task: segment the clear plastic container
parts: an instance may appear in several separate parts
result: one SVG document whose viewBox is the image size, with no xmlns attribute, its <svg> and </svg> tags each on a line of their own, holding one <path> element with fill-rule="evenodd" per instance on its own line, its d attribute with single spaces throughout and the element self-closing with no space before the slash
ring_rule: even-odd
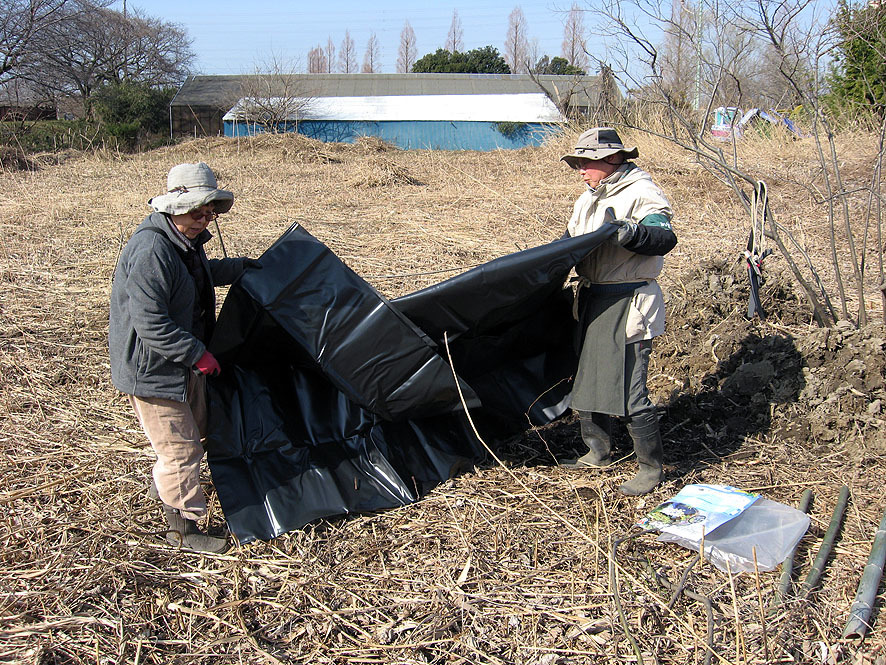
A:
<svg viewBox="0 0 886 665">
<path fill-rule="evenodd" d="M 808 515 L 790 506 L 761 497 L 739 515 L 718 527 L 704 537 L 704 556 L 720 570 L 736 572 L 750 572 L 754 570 L 754 550 L 756 554 L 757 570 L 770 571 L 776 568 L 793 550 L 808 528 L 810 519 Z M 698 552 L 702 542 L 662 532 L 657 539 L 662 542 L 673 542 Z"/>
</svg>

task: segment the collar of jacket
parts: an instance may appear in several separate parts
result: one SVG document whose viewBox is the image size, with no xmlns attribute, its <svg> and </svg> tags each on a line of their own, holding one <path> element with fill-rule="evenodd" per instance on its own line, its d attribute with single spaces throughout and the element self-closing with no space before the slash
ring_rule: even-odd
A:
<svg viewBox="0 0 886 665">
<path fill-rule="evenodd" d="M 637 168 L 633 162 L 626 162 L 621 165 L 611 174 L 599 182 L 597 189 L 588 185 L 588 189 L 595 194 L 599 194 L 603 192 L 609 187 L 614 185 L 624 178 L 630 172 Z"/>
<path fill-rule="evenodd" d="M 152 226 L 163 233 L 175 247 L 183 252 L 193 251 L 207 242 L 212 238 L 212 234 L 205 229 L 191 242 L 181 234 L 176 232 L 172 224 L 171 216 L 165 213 L 153 212 L 148 217 L 146 221 Z"/>
</svg>

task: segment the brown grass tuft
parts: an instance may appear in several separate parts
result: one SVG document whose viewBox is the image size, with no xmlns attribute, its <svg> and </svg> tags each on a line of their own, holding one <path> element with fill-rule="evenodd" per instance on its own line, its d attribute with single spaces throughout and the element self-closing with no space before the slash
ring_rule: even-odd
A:
<svg viewBox="0 0 886 665">
<path fill-rule="evenodd" d="M 367 161 L 364 167 L 358 171 L 356 175 L 349 180 L 348 184 L 355 187 L 375 187 L 395 185 L 399 184 L 416 185 L 424 184 L 412 176 L 407 168 L 398 164 L 384 155 L 372 155 Z"/>
<path fill-rule="evenodd" d="M 356 139 L 353 144 L 354 148 L 360 153 L 364 154 L 385 153 L 400 150 L 393 144 L 374 136 L 361 136 Z"/>
</svg>

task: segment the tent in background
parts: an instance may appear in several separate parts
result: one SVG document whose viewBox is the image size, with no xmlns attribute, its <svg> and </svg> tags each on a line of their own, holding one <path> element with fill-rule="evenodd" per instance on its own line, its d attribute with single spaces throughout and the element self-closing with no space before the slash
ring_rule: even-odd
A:
<svg viewBox="0 0 886 665">
<path fill-rule="evenodd" d="M 744 113 L 740 107 L 717 107 L 714 113 L 714 120 L 710 131 L 713 138 L 723 141 L 731 141 L 733 136 L 737 139 L 742 137 L 747 130 L 755 126 L 767 126 L 782 126 L 797 137 L 801 138 L 802 134 L 795 124 L 788 118 L 771 109 L 767 111 L 757 108 L 753 108 Z"/>
</svg>

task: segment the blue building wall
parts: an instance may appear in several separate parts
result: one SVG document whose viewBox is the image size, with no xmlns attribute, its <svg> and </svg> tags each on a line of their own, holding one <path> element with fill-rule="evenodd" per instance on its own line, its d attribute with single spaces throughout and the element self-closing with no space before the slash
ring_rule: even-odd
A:
<svg viewBox="0 0 886 665">
<path fill-rule="evenodd" d="M 541 144 L 549 135 L 560 131 L 560 125 L 543 123 L 505 123 L 462 121 L 327 121 L 309 120 L 296 123 L 285 123 L 283 131 L 295 131 L 309 137 L 326 142 L 338 142 L 351 143 L 362 136 L 374 136 L 404 149 L 476 150 L 512 149 Z M 261 127 L 239 122 L 224 120 L 224 136 L 249 136 L 264 131 Z"/>
</svg>

